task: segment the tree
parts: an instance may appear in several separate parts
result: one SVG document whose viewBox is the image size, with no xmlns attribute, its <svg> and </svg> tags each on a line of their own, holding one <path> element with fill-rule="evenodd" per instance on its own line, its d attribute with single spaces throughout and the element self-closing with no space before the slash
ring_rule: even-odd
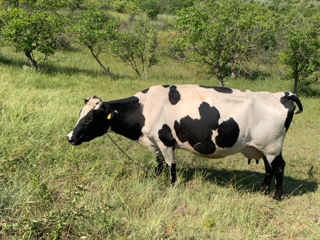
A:
<svg viewBox="0 0 320 240">
<path fill-rule="evenodd" d="M 141 19 L 134 22 L 125 29 L 123 29 L 116 34 L 111 44 L 111 51 L 123 61 L 129 63 L 132 68 L 137 74 L 140 77 L 146 77 L 147 79 L 151 67 L 158 62 L 156 57 L 157 41 L 158 32 L 156 30 L 148 19 Z"/>
<path fill-rule="evenodd" d="M 135 17 L 136 16 L 140 14 L 142 10 L 139 7 L 136 2 L 137 1 L 127 1 L 126 5 L 125 6 L 125 13 L 129 14 L 129 19 L 131 24 L 132 23 Z"/>
<path fill-rule="evenodd" d="M 62 16 L 58 14 L 55 10 L 58 6 L 54 2 L 38 1 L 3 1 L 0 3 L 4 6 L 5 10 L 1 11 L 1 17 L 3 20 L 3 25 L 0 31 L 1 45 L 7 46 L 11 46 L 18 52 L 23 52 L 32 67 L 37 70 L 38 68 L 37 60 L 33 52 L 37 51 L 45 55 L 45 57 L 53 54 L 58 49 L 58 36 L 62 29 Z"/>
<path fill-rule="evenodd" d="M 123 13 L 127 13 L 129 16 L 130 23 L 131 22 L 133 22 L 135 16 L 141 13 L 142 11 L 140 7 L 138 5 L 138 0 L 118 0 L 114 1 L 113 5 L 116 11 Z"/>
<path fill-rule="evenodd" d="M 267 11 L 255 5 L 234 0 L 228 0 L 224 1 L 207 1 L 203 2 L 196 7 L 192 6 L 178 12 L 176 25 L 181 35 L 181 37 L 175 41 L 193 50 L 192 58 L 197 61 L 204 64 L 207 68 L 209 74 L 215 74 L 221 86 L 224 86 L 224 77 L 228 75 L 230 71 L 230 65 L 234 69 L 237 60 L 240 61 L 249 57 L 252 53 L 255 45 L 256 45 L 261 34 L 267 30 Z"/>
<path fill-rule="evenodd" d="M 140 8 L 152 19 L 156 19 L 157 16 L 160 12 L 160 5 L 159 1 L 155 0 L 140 0 Z"/>
<path fill-rule="evenodd" d="M 284 24 L 286 44 L 285 48 L 280 52 L 280 59 L 289 67 L 290 71 L 290 75 L 294 80 L 294 87 L 293 89 L 294 93 L 298 93 L 298 84 L 300 81 L 301 77 L 307 77 L 314 72 L 320 69 L 320 19 L 318 16 L 314 17 L 305 17 L 298 12 L 299 11 L 294 10 L 286 20 L 286 23 Z"/>
<path fill-rule="evenodd" d="M 106 74 L 111 78 L 110 66 L 104 66 L 99 57 L 100 54 L 108 49 L 108 45 L 112 38 L 115 33 L 118 24 L 115 19 L 112 18 L 103 12 L 98 9 L 91 8 L 86 10 L 76 17 L 74 23 L 72 27 L 72 31 L 76 34 L 78 41 L 89 49 L 92 55 Z"/>
<path fill-rule="evenodd" d="M 135 16 L 141 13 L 141 12 L 145 12 L 150 19 L 155 19 L 160 12 L 161 8 L 159 2 L 160 1 L 152 0 L 118 0 L 114 1 L 113 5 L 116 11 L 125 13 L 129 14 L 130 18 L 130 22 L 132 22 Z"/>
</svg>

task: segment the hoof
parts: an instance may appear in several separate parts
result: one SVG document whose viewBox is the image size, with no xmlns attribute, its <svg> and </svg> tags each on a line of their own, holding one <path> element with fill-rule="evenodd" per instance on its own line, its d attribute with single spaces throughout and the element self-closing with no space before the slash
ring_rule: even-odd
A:
<svg viewBox="0 0 320 240">
<path fill-rule="evenodd" d="M 276 201 L 281 201 L 282 193 L 283 195 L 282 191 L 276 191 L 273 197 L 273 199 L 278 200 Z"/>
<path fill-rule="evenodd" d="M 171 182 L 171 186 L 174 186 L 176 181 L 176 178 L 172 178 L 174 179 L 171 179 L 170 184 Z"/>
<path fill-rule="evenodd" d="M 277 201 L 281 201 L 281 196 L 275 195 L 274 194 L 273 199 Z"/>
</svg>

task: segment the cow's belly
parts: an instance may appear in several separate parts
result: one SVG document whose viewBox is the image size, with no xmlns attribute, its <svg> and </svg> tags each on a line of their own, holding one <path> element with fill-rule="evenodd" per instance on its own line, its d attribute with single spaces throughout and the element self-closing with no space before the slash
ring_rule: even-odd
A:
<svg viewBox="0 0 320 240">
<path fill-rule="evenodd" d="M 210 148 L 212 146 L 206 146 L 206 144 L 205 143 L 201 143 L 205 145 L 201 148 L 208 151 L 208 152 L 204 151 L 200 152 L 195 150 L 196 149 L 189 144 L 187 143 L 181 143 L 176 145 L 176 148 L 179 149 L 185 150 L 193 153 L 202 157 L 209 158 L 223 158 L 229 155 L 235 154 L 241 152 L 244 148 L 242 145 L 241 147 L 241 143 L 236 143 L 234 146 L 226 148 L 220 148 L 216 146 L 214 151 Z M 213 152 L 209 152 L 211 151 L 213 151 Z"/>
</svg>

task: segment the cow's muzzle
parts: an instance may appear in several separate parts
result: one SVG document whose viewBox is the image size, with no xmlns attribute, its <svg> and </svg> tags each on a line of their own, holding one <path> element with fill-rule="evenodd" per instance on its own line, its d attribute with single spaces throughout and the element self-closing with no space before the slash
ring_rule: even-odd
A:
<svg viewBox="0 0 320 240">
<path fill-rule="evenodd" d="M 66 140 L 73 145 L 79 145 L 82 143 L 78 141 L 77 141 L 68 135 L 67 137 L 66 135 Z"/>
</svg>

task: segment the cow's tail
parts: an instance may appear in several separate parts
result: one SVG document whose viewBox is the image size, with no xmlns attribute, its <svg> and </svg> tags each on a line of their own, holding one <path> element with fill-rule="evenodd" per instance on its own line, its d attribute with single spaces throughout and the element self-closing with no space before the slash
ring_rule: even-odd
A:
<svg viewBox="0 0 320 240">
<path fill-rule="evenodd" d="M 290 94 L 287 98 L 289 100 L 291 100 L 295 102 L 299 109 L 299 110 L 295 112 L 295 114 L 299 114 L 299 113 L 303 112 L 303 107 L 300 100 L 295 94 L 291 93 Z"/>
</svg>

